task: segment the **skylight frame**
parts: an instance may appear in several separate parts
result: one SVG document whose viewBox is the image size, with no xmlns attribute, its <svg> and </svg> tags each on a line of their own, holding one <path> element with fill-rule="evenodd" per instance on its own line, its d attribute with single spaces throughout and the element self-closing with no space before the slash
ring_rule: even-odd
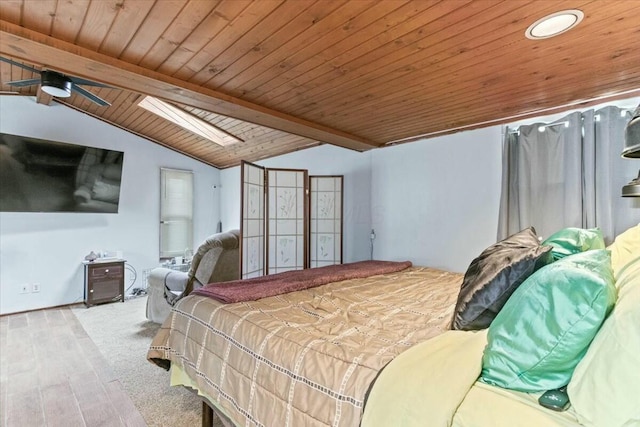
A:
<svg viewBox="0 0 640 427">
<path fill-rule="evenodd" d="M 244 142 L 243 140 L 184 110 L 174 105 L 150 96 L 145 96 L 142 100 L 138 102 L 138 106 L 154 114 L 179 126 L 188 131 L 196 134 L 214 143 L 224 147 L 240 142 Z"/>
</svg>

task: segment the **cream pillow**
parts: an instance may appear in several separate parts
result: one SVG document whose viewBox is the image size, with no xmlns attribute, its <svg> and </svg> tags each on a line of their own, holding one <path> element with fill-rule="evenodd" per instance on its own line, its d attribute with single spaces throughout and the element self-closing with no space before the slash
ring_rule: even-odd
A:
<svg viewBox="0 0 640 427">
<path fill-rule="evenodd" d="M 619 273 L 622 268 L 626 264 L 635 258 L 640 257 L 640 223 L 617 236 L 612 244 L 607 249 L 611 250 L 612 267 L 614 272 L 614 276 L 618 278 Z"/>
<path fill-rule="evenodd" d="M 612 312 L 596 335 L 585 356 L 577 366 L 568 387 L 568 394 L 581 424 L 591 427 L 627 427 L 640 425 L 640 255 L 634 261 L 629 261 L 619 272 L 618 284 L 619 294 L 617 302 Z"/>
</svg>

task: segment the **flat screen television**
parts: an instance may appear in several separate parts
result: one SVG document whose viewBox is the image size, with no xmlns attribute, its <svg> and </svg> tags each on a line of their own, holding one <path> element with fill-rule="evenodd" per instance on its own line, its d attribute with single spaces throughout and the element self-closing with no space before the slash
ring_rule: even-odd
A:
<svg viewBox="0 0 640 427">
<path fill-rule="evenodd" d="M 0 212 L 87 212 L 118 213 L 124 152 L 79 145 L 0 133 Z"/>
</svg>

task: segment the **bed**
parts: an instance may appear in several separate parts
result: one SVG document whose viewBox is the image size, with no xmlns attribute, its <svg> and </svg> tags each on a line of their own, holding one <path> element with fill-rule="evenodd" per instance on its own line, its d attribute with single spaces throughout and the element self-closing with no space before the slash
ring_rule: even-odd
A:
<svg viewBox="0 0 640 427">
<path fill-rule="evenodd" d="M 173 310 L 153 341 L 148 357 L 158 363 L 171 361 L 172 384 L 181 384 L 197 389 L 215 410 L 239 425 L 287 426 L 359 426 L 367 393 L 378 372 L 390 361 L 403 351 L 448 329 L 453 308 L 463 275 L 430 268 L 412 266 L 396 272 L 334 282 L 313 288 L 251 301 L 226 304 L 205 296 L 191 295 L 183 299 Z"/>
<path fill-rule="evenodd" d="M 638 333 L 640 298 L 640 224 L 625 234 L 632 235 L 606 250 L 581 250 L 605 258 L 615 272 L 618 302 L 593 341 L 581 354 L 568 390 L 574 405 L 566 412 L 554 412 L 537 405 L 539 394 L 506 389 L 483 381 L 483 353 L 487 351 L 491 328 L 475 330 L 450 330 L 455 321 L 463 288 L 476 259 L 464 275 L 425 267 L 412 266 L 382 274 L 336 281 L 309 288 L 247 301 L 224 303 L 210 297 L 193 294 L 179 301 L 151 344 L 148 360 L 171 370 L 171 384 L 194 388 L 227 426 L 343 426 L 386 427 L 393 425 L 475 427 L 511 425 L 567 427 L 585 426 L 603 427 L 640 425 L 640 373 L 630 367 L 640 365 L 640 337 Z M 628 335 L 620 349 L 620 335 Z"/>
</svg>

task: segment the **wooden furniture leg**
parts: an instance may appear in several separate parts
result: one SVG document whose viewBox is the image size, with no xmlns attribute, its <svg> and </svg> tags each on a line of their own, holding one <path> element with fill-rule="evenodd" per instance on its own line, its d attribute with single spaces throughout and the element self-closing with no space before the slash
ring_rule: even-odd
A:
<svg viewBox="0 0 640 427">
<path fill-rule="evenodd" d="M 214 415 L 213 410 L 204 400 L 202 403 L 202 427 L 213 427 Z"/>
</svg>

